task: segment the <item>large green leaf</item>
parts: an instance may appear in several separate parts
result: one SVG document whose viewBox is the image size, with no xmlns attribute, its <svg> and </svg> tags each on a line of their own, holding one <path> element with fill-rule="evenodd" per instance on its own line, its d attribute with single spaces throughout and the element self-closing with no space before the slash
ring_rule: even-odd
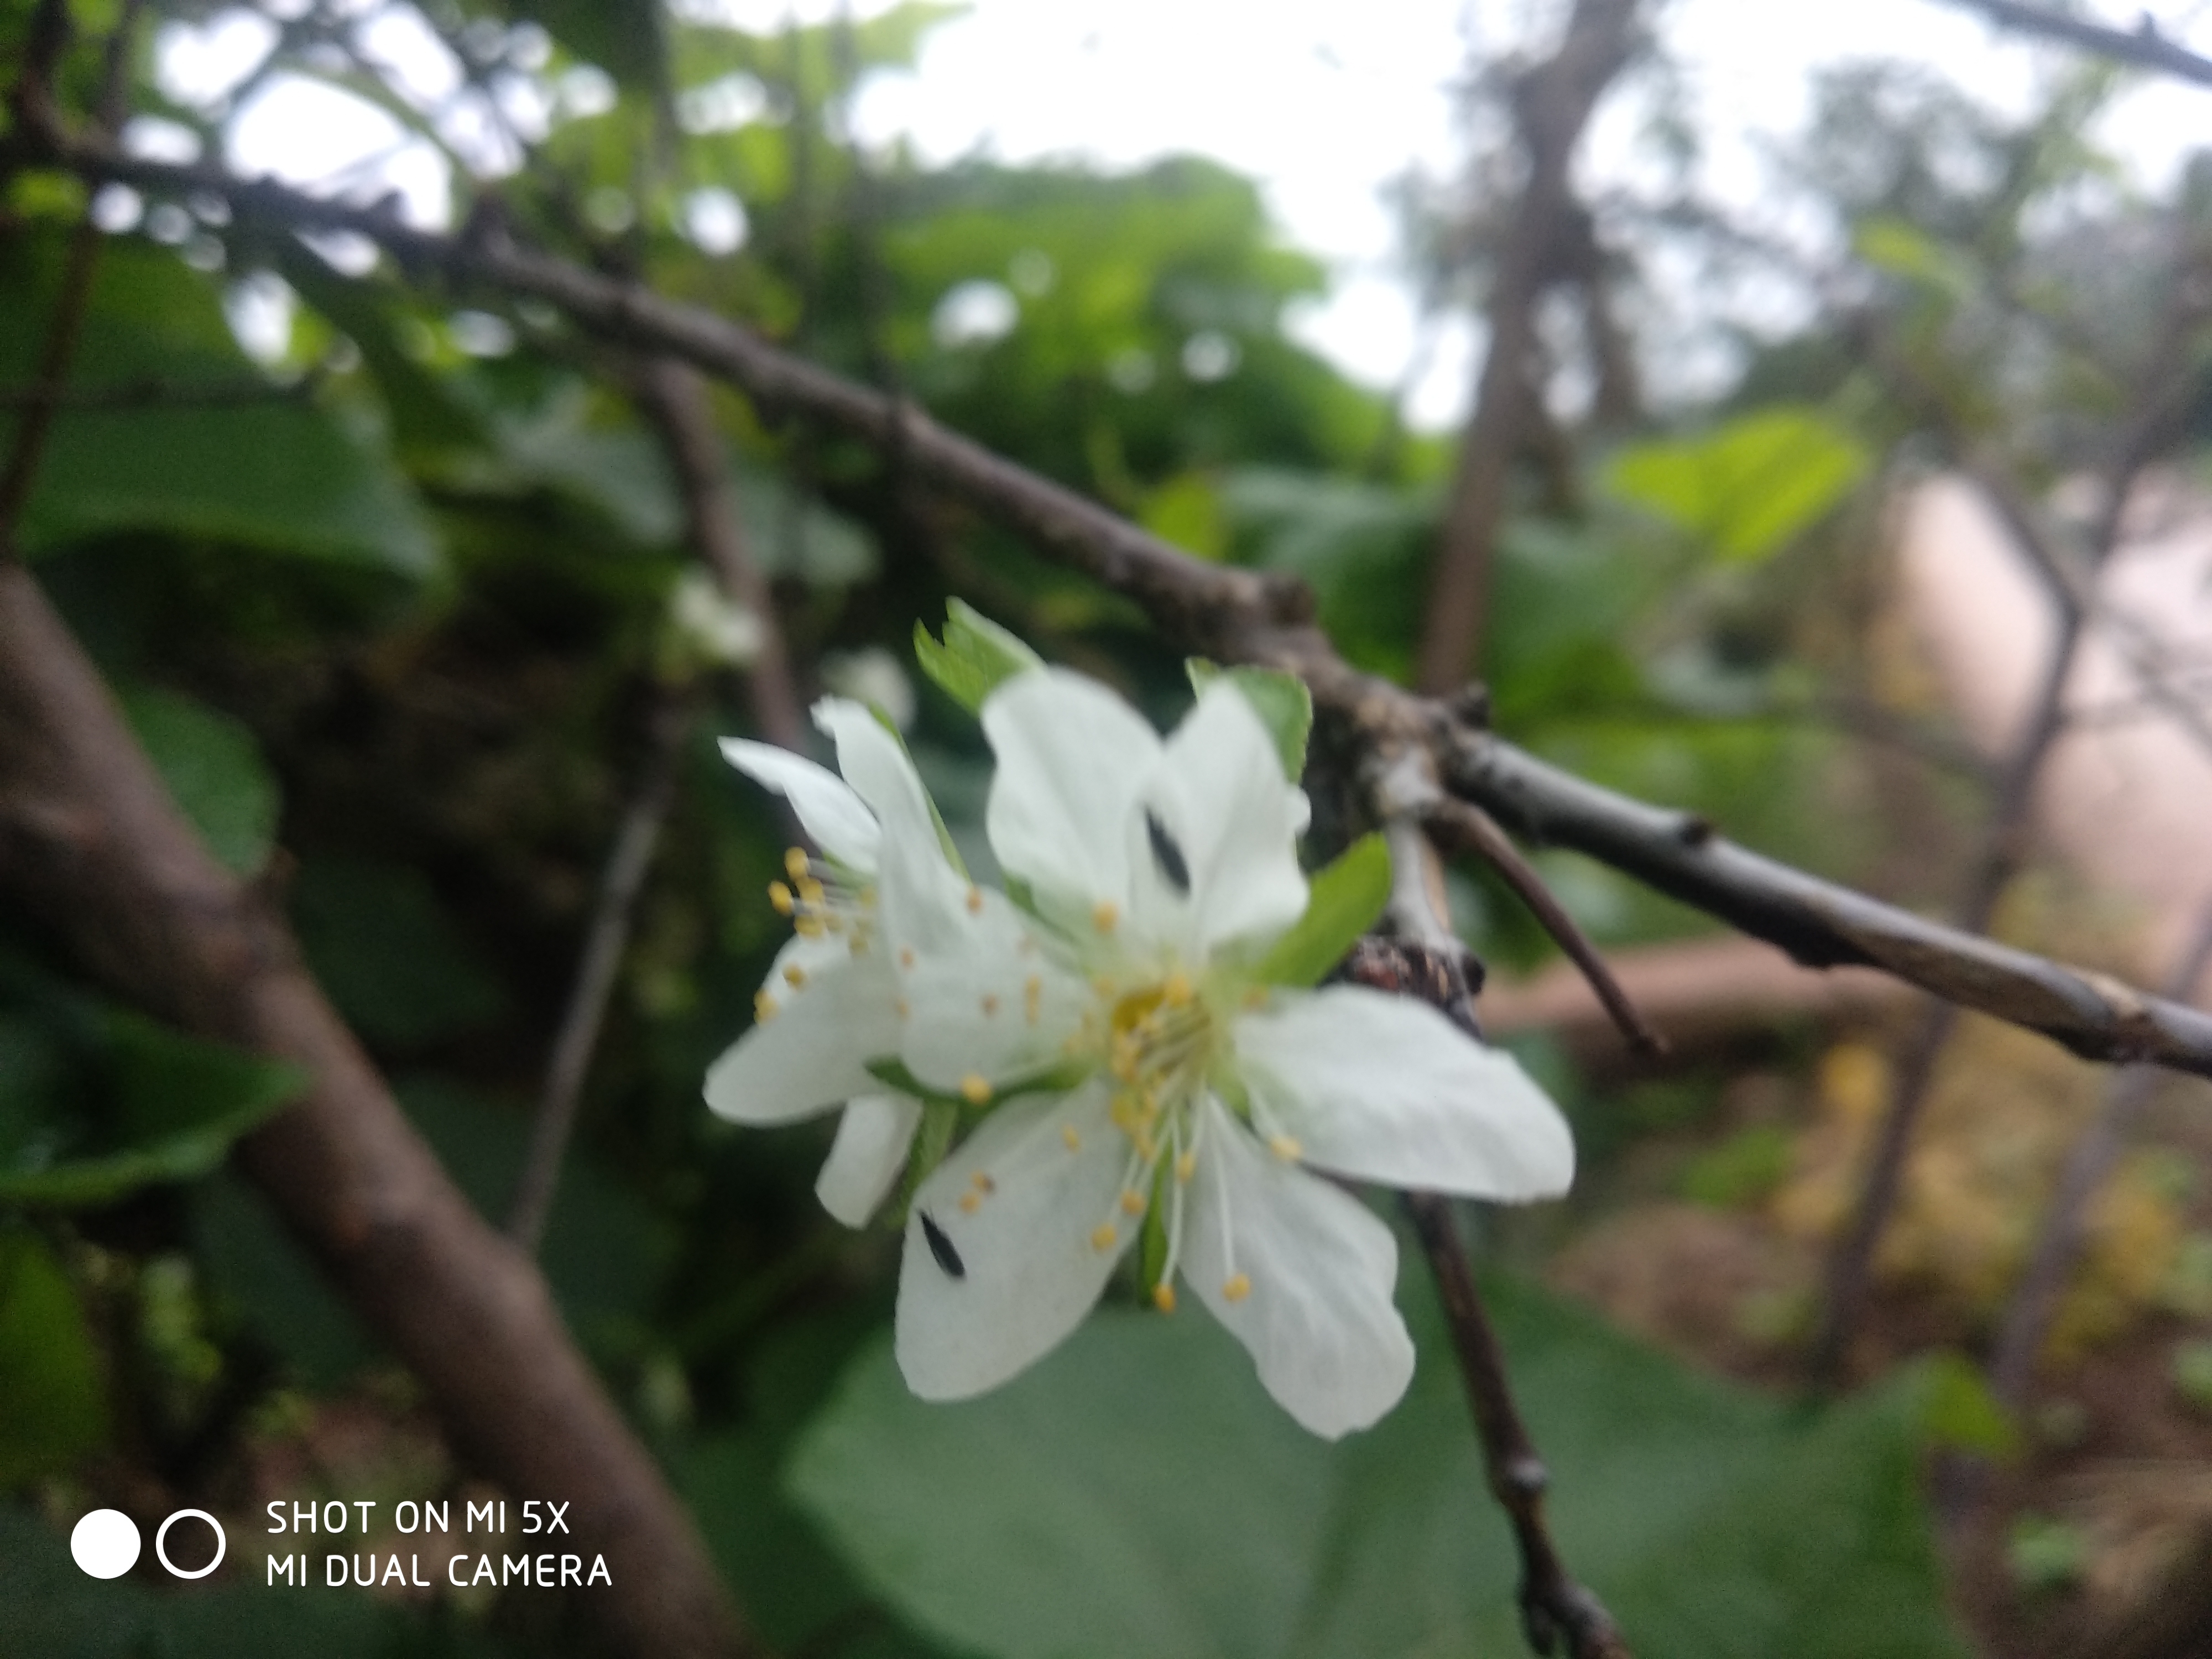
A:
<svg viewBox="0 0 2212 1659">
<path fill-rule="evenodd" d="M 250 732 L 238 722 L 188 698 L 150 687 L 121 687 L 120 699 L 131 727 L 173 794 L 220 862 L 237 874 L 250 875 L 263 866 L 272 846 L 278 810 L 278 792 Z"/>
<path fill-rule="evenodd" d="M 1832 421 L 1812 409 L 1776 406 L 1739 417 L 1700 437 L 1631 445 L 1614 458 L 1606 477 L 1613 493 L 1708 541 L 1723 561 L 1755 563 L 1774 555 L 1834 507 L 1864 475 L 1871 462 L 1864 446 Z"/>
<path fill-rule="evenodd" d="M 342 1016 L 368 1041 L 396 1048 L 416 1048 L 481 1025 L 501 1012 L 506 1002 L 501 986 L 446 915 L 432 886 L 418 871 L 397 863 L 327 856 L 304 863 L 292 887 L 292 915 L 307 961 Z"/>
<path fill-rule="evenodd" d="M 1030 1374 L 984 1399 L 948 1407 L 915 1401 L 904 1389 L 885 1342 L 862 1354 L 795 1451 L 788 1486 L 862 1577 L 925 1631 L 996 1659 L 1389 1659 L 1389 1656 L 1495 1657 L 1522 1650 L 1514 1607 L 1515 1562 L 1505 1527 L 1487 1497 L 1462 1398 L 1428 1292 L 1407 1285 L 1422 1360 L 1409 1397 L 1375 1430 L 1333 1446 L 1306 1436 L 1261 1391 L 1243 1352 L 1208 1319 L 1106 1311 Z M 1536 1291 L 1498 1284 L 1492 1304 L 1532 1429 L 1556 1474 L 1550 1512 L 1566 1558 L 1609 1603 L 1646 1659 L 1957 1659 L 1915 1479 L 1914 1408 L 1895 1389 L 1815 1413 L 1699 1378 Z"/>
<path fill-rule="evenodd" d="M 0 1490 L 12 1489 L 29 1478 L 68 1466 L 100 1443 L 106 1431 L 100 1375 L 82 1310 L 65 1273 L 40 1238 L 26 1230 L 0 1231 Z"/>
<path fill-rule="evenodd" d="M 152 403 L 67 406 L 57 416 L 19 534 L 31 553 L 116 532 L 153 531 L 422 575 L 435 565 L 434 547 L 411 493 L 374 441 L 325 410 L 293 398 L 241 401 L 230 394 L 256 373 L 232 337 L 212 287 L 171 252 L 118 238 L 102 249 L 70 383 L 76 389 L 153 387 L 163 395 Z M 0 248 L 0 307 L 21 324 L 52 314 L 59 264 L 59 234 L 13 235 Z M 0 381 L 20 386 L 33 380 L 45 330 L 33 325 L 0 329 Z M 222 399 L 190 403 L 193 388 L 222 387 Z M 0 413 L 0 443 L 9 441 L 17 416 Z"/>
</svg>

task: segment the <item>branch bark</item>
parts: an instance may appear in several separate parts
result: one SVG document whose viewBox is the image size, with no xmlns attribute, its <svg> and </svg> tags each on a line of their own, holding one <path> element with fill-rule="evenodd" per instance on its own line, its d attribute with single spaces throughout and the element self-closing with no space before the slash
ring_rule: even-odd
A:
<svg viewBox="0 0 2212 1659">
<path fill-rule="evenodd" d="M 568 1337 L 542 1279 L 456 1189 L 301 963 L 295 944 L 264 896 L 217 866 L 178 811 L 89 661 L 21 563 L 0 560 L 0 888 L 46 923 L 98 979 L 185 1029 L 295 1063 L 310 1079 L 304 1097 L 240 1144 L 240 1161 L 364 1316 L 427 1387 L 462 1453 L 512 1492 L 569 1501 L 577 1550 L 606 1556 L 613 1586 L 590 1600 L 619 1650 L 647 1659 L 726 1659 L 752 1651 L 690 1521 Z"/>
<path fill-rule="evenodd" d="M 1540 411 L 1540 389 L 1531 382 L 1538 303 L 1559 276 L 1562 254 L 1582 216 L 1568 179 L 1572 155 L 1595 101 L 1628 58 L 1633 40 L 1637 0 L 1577 0 L 1560 46 L 1553 58 L 1520 74 L 1512 89 L 1515 125 L 1527 166 L 1526 180 L 1503 234 L 1487 311 L 1489 337 L 1471 416 L 1463 438 L 1438 547 L 1419 659 L 1418 684 L 1431 695 L 1448 692 L 1468 677 L 1480 651 L 1486 617 L 1493 546 L 1504 511 L 1511 460 Z"/>
<path fill-rule="evenodd" d="M 2154 70 L 2201 85 L 2212 86 L 2212 61 L 2162 36 L 2147 11 L 2134 32 L 2109 27 L 2015 0 L 1947 0 L 1948 3 L 1982 14 L 2001 27 L 2060 40 L 2126 66 Z"/>
</svg>

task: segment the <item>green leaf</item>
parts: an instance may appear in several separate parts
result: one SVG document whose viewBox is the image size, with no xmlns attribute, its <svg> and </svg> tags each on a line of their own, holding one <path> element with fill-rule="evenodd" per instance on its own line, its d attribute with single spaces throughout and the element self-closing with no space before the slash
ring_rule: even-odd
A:
<svg viewBox="0 0 2212 1659">
<path fill-rule="evenodd" d="M 1103 1311 L 1035 1369 L 991 1395 L 951 1406 L 916 1401 L 902 1384 L 885 1341 L 862 1353 L 796 1448 L 786 1482 L 858 1575 L 919 1628 L 953 1647 L 1004 1659 L 1483 1659 L 1521 1652 L 1510 1536 L 1491 1500 L 1432 1293 L 1413 1279 L 1401 1287 L 1421 1355 L 1409 1396 L 1374 1430 L 1331 1445 L 1304 1434 L 1260 1389 L 1243 1351 L 1206 1316 Z M 1533 1434 L 1554 1472 L 1548 1510 L 1565 1556 L 1618 1616 L 1641 1659 L 1960 1659 L 1918 1488 L 1911 1389 L 1887 1389 L 1820 1411 L 1777 1402 L 1694 1375 L 1540 1291 L 1493 1282 L 1490 1302 Z"/>
<path fill-rule="evenodd" d="M 991 692 L 1013 676 L 1043 666 L 1041 659 L 1019 638 L 956 598 L 949 600 L 941 644 L 917 621 L 915 636 L 917 662 L 922 672 L 968 713 L 977 714 Z"/>
<path fill-rule="evenodd" d="M 305 956 L 339 1012 L 368 1041 L 398 1048 L 416 1048 L 482 1025 L 501 1014 L 506 1001 L 500 985 L 444 914 L 435 892 L 418 871 L 395 863 L 325 857 L 304 863 L 292 887 L 291 909 Z"/>
<path fill-rule="evenodd" d="M 1864 446 L 1817 410 L 1779 406 L 1739 417 L 1697 439 L 1653 441 L 1631 446 L 1616 455 L 1606 476 L 1610 492 L 1708 542 L 1723 562 L 1749 565 L 1770 558 L 1832 510 L 1865 474 L 1871 462 Z"/>
<path fill-rule="evenodd" d="M 1973 298 L 1980 285 L 1973 271 L 1961 258 L 1906 220 L 1884 216 L 1869 219 L 1857 228 L 1853 236 L 1853 251 L 1868 264 L 1960 303 Z"/>
<path fill-rule="evenodd" d="M 264 763 L 252 735 L 243 725 L 189 698 L 149 687 L 122 687 L 118 691 L 127 720 L 176 800 L 219 861 L 239 875 L 251 875 L 264 865 L 273 845 L 279 802 L 277 786 Z"/>
<path fill-rule="evenodd" d="M 148 530 L 385 569 L 414 579 L 434 569 L 438 555 L 410 489 L 374 439 L 307 401 L 273 395 L 265 400 L 169 401 L 66 408 L 57 416 L 19 533 L 26 550 L 35 554 L 88 538 Z M 170 251 L 115 238 L 104 245 L 71 381 L 80 388 L 149 384 L 187 398 L 196 386 L 236 389 L 259 372 L 235 345 L 213 289 Z M 0 310 L 26 318 L 50 315 L 60 267 L 59 234 L 12 237 L 0 250 Z M 33 379 L 43 328 L 0 330 L 0 381 L 20 386 Z M 0 412 L 0 445 L 8 441 L 17 417 Z"/>
<path fill-rule="evenodd" d="M 1223 668 L 1204 659 L 1192 658 L 1186 660 L 1186 672 L 1194 693 L 1201 695 L 1213 681 L 1224 678 L 1245 696 L 1274 742 L 1286 777 L 1295 784 L 1303 777 L 1313 719 L 1311 692 L 1302 679 L 1283 672 L 1246 665 Z"/>
<path fill-rule="evenodd" d="M 100 1370 L 82 1310 L 64 1271 L 42 1241 L 27 1230 L 0 1231 L 0 1490 L 13 1488 L 34 1477 L 67 1467 L 105 1440 L 106 1427 Z"/>
<path fill-rule="evenodd" d="M 1309 903 L 1300 920 L 1275 942 L 1253 971 L 1265 983 L 1298 988 L 1314 986 L 1342 960 L 1355 941 L 1372 927 L 1388 902 L 1392 882 L 1392 860 L 1382 835 L 1371 833 L 1362 837 L 1310 878 Z"/>
</svg>

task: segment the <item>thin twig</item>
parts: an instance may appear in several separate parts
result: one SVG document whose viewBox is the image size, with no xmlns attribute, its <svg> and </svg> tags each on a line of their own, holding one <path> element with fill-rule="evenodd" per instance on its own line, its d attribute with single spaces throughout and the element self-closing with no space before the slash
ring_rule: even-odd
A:
<svg viewBox="0 0 2212 1659">
<path fill-rule="evenodd" d="M 1662 1056 L 1668 1050 L 1666 1042 L 1641 1016 L 1597 949 L 1498 825 L 1484 811 L 1470 803 L 1439 796 L 1423 815 L 1424 827 L 1450 850 L 1475 853 L 1497 871 L 1580 971 L 1631 1048 L 1646 1056 Z"/>
<path fill-rule="evenodd" d="M 1451 793 L 1475 802 L 1516 832 L 1582 851 L 1816 966 L 1873 965 L 1935 994 L 2045 1034 L 2087 1058 L 2141 1060 L 2212 1076 L 2212 1017 L 2156 1000 L 2113 981 L 1946 927 L 1739 848 L 1692 820 L 1595 787 L 1455 718 L 1449 708 L 1352 671 L 1311 623 L 1312 596 L 1301 584 L 1278 575 L 1198 561 L 1087 499 L 939 426 L 923 413 L 782 351 L 726 319 L 505 240 L 495 224 L 466 239 L 421 231 L 368 208 L 316 199 L 266 180 L 240 179 L 216 165 L 160 163 L 46 130 L 11 136 L 46 163 L 164 195 L 207 191 L 228 202 L 240 222 L 297 230 L 350 230 L 372 240 L 414 271 L 551 303 L 592 332 L 655 355 L 678 356 L 739 388 L 765 410 L 802 417 L 878 447 L 900 443 L 915 477 L 969 502 L 1054 559 L 1129 598 L 1177 645 L 1218 659 L 1277 667 L 1305 678 L 1322 712 L 1375 741 L 1428 746 Z"/>
<path fill-rule="evenodd" d="M 1437 1194 L 1407 1192 L 1401 1201 L 1435 1276 L 1482 1449 L 1490 1490 L 1511 1525 L 1522 1566 L 1518 1598 L 1526 1642 L 1540 1656 L 1559 1652 L 1562 1639 L 1568 1659 L 1631 1659 L 1631 1651 L 1601 1601 L 1570 1574 L 1550 1534 L 1543 1510 L 1549 1472 L 1528 1437 L 1510 1390 L 1503 1356 L 1455 1225 L 1449 1200 Z"/>
<path fill-rule="evenodd" d="M 506 1231 L 526 1254 L 536 1255 L 550 1212 L 586 1076 L 629 936 L 636 906 L 675 797 L 679 765 L 690 723 L 690 702 L 680 691 L 662 695 L 648 720 L 646 760 L 636 787 L 623 811 L 602 877 L 574 984 L 557 1032 L 522 1167 L 512 1197 Z"/>
<path fill-rule="evenodd" d="M 2016 0 L 1943 0 L 1947 3 L 1981 13 L 2001 27 L 2061 40 L 2126 66 L 2152 70 L 2201 85 L 2212 86 L 2212 60 L 2181 46 L 2162 35 L 2147 11 L 2134 32 L 2109 27 Z"/>
</svg>

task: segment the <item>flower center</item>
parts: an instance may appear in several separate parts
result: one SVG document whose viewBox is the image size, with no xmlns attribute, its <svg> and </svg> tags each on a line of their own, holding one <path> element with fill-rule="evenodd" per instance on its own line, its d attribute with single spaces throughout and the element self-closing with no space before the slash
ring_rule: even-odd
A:
<svg viewBox="0 0 2212 1659">
<path fill-rule="evenodd" d="M 829 861 L 811 858 L 801 849 L 794 847 L 786 853 L 785 867 L 788 880 L 770 883 L 770 902 L 778 914 L 791 919 L 795 933 L 804 939 L 839 939 L 852 956 L 866 955 L 874 936 L 877 896 L 873 886 Z M 803 991 L 810 977 L 805 969 L 795 962 L 786 964 L 781 975 L 790 994 Z M 756 1018 L 763 1022 L 774 1017 L 780 1006 L 776 993 L 764 988 L 756 997 Z"/>
</svg>

